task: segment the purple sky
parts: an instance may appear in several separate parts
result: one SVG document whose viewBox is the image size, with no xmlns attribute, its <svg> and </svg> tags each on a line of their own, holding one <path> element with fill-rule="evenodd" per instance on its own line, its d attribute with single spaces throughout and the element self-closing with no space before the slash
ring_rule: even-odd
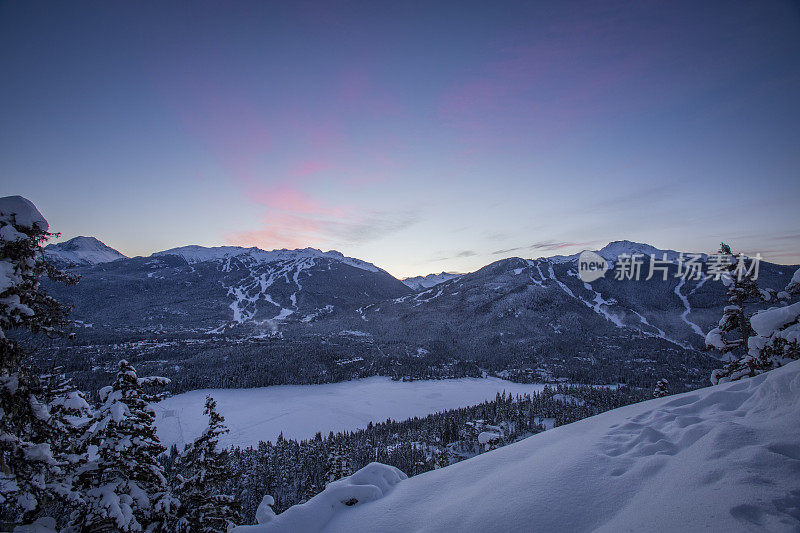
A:
<svg viewBox="0 0 800 533">
<path fill-rule="evenodd" d="M 10 2 L 0 3 L 0 194 L 22 194 L 35 202 L 63 238 L 91 234 L 130 256 L 186 244 L 333 249 L 376 263 L 399 277 L 445 270 L 468 271 L 506 256 L 538 257 L 600 247 L 610 240 L 629 239 L 678 250 L 712 251 L 723 238 L 737 249 L 783 263 L 800 263 L 800 10 L 791 2 L 394 2 Z"/>
</svg>

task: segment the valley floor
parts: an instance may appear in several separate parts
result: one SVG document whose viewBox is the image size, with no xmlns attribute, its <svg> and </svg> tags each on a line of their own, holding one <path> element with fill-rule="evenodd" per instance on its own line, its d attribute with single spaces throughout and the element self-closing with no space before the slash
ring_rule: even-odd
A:
<svg viewBox="0 0 800 533">
<path fill-rule="evenodd" d="M 386 377 L 372 377 L 346 382 L 315 385 L 286 385 L 247 389 L 209 389 L 193 391 L 172 396 L 153 406 L 157 414 L 157 428 L 160 441 L 168 447 L 174 444 L 182 445 L 198 437 L 206 427 L 207 419 L 202 415 L 205 395 L 213 396 L 230 432 L 220 437 L 220 446 L 257 446 L 259 441 L 275 441 L 280 433 L 295 440 L 310 439 L 318 432 L 324 434 L 365 428 L 369 422 L 378 423 L 388 419 L 399 420 L 477 404 L 495 398 L 496 394 L 504 391 L 514 396 L 543 390 L 544 384 L 522 384 L 491 377 L 482 379 L 468 378 L 445 380 L 394 381 Z"/>
</svg>

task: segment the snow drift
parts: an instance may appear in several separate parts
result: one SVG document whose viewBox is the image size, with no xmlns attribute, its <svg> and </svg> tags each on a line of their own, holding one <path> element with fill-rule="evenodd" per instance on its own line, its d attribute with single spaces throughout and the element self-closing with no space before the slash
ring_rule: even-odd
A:
<svg viewBox="0 0 800 533">
<path fill-rule="evenodd" d="M 539 434 L 525 440 L 445 468 L 400 481 L 392 468 L 373 463 L 350 477 L 330 485 L 320 494 L 261 525 L 236 528 L 239 533 L 295 532 L 426 531 L 495 532 L 524 531 L 692 531 L 699 530 L 730 531 L 752 530 L 793 531 L 800 529 L 800 360 L 756 377 L 628 406 Z"/>
</svg>

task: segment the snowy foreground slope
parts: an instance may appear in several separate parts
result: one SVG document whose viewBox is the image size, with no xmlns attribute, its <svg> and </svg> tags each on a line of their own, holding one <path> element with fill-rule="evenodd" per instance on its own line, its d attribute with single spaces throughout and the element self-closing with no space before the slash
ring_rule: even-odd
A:
<svg viewBox="0 0 800 533">
<path fill-rule="evenodd" d="M 329 485 L 320 495 L 275 517 L 261 509 L 262 525 L 236 528 L 238 533 L 273 532 L 455 531 L 464 532 L 553 531 L 800 531 L 800 361 L 756 377 L 628 406 L 530 437 L 522 441 L 450 466 L 407 479 L 395 468 L 373 463 L 352 476 Z"/>
</svg>

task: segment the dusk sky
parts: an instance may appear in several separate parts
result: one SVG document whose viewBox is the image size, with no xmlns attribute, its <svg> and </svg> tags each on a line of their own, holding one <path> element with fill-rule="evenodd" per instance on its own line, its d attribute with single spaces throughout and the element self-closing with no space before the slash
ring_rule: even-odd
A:
<svg viewBox="0 0 800 533">
<path fill-rule="evenodd" d="M 795 1 L 689 2 L 185 2 L 0 2 L 0 196 L 19 194 L 33 200 L 63 239 L 89 234 L 130 256 L 188 244 L 331 249 L 375 263 L 397 277 L 443 271 L 469 271 L 506 256 L 539 257 L 601 247 L 610 240 L 629 239 L 677 250 L 714 251 L 721 240 L 776 262 L 800 264 L 800 11 Z"/>
</svg>

